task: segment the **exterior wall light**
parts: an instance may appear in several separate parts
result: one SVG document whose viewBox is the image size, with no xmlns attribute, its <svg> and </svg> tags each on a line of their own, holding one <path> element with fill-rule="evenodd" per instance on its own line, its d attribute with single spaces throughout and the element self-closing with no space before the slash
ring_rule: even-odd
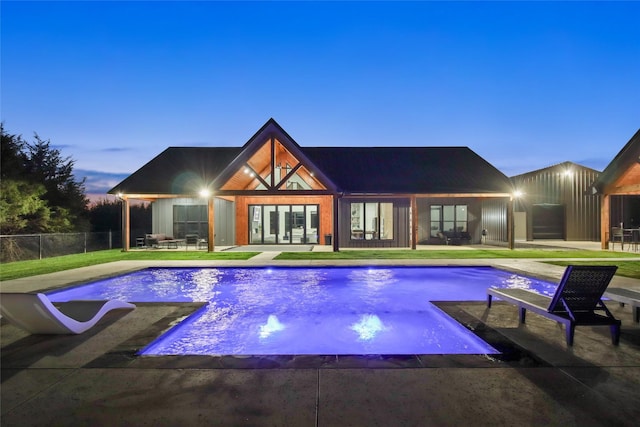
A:
<svg viewBox="0 0 640 427">
<path fill-rule="evenodd" d="M 207 189 L 203 189 L 199 191 L 199 193 L 200 197 L 204 198 L 208 198 L 210 195 L 211 194 L 209 190 Z"/>
<path fill-rule="evenodd" d="M 523 196 L 524 193 L 522 191 L 518 190 L 516 190 L 513 194 L 513 195 L 515 198 L 519 198 Z"/>
</svg>

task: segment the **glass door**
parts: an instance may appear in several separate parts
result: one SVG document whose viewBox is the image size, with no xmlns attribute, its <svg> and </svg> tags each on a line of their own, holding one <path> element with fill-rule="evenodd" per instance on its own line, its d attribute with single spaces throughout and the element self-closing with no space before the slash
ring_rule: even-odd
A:
<svg viewBox="0 0 640 427">
<path fill-rule="evenodd" d="M 249 205 L 249 244 L 317 244 L 319 240 L 319 220 L 318 205 Z"/>
</svg>

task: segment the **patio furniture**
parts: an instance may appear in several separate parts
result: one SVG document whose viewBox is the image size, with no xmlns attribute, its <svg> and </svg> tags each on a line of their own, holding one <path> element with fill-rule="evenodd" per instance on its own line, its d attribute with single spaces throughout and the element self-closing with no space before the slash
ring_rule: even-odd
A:
<svg viewBox="0 0 640 427">
<path fill-rule="evenodd" d="M 633 314 L 634 322 L 640 322 L 640 292 L 622 288 L 608 288 L 604 293 L 604 297 L 620 303 L 620 305 L 628 304 L 631 306 Z"/>
<path fill-rule="evenodd" d="M 172 237 L 165 234 L 159 233 L 154 234 L 147 234 L 145 237 L 146 242 L 146 246 L 152 248 L 159 248 L 165 245 L 169 250 L 170 248 L 177 249 L 180 243 L 184 242 L 184 239 L 175 239 Z"/>
<path fill-rule="evenodd" d="M 611 227 L 611 236 L 610 240 L 611 244 L 611 249 L 614 250 L 615 244 L 617 242 L 619 242 L 623 251 L 624 247 L 625 240 L 630 243 L 632 236 L 631 230 L 626 230 L 621 227 Z"/>
<path fill-rule="evenodd" d="M 566 341 L 569 346 L 573 345 L 574 331 L 576 326 L 588 325 L 592 326 L 597 325 L 610 326 L 612 342 L 615 346 L 619 343 L 620 329 L 621 322 L 612 315 L 601 299 L 617 268 L 616 266 L 568 266 L 552 298 L 522 289 L 508 289 L 488 288 L 487 293 L 487 306 L 491 307 L 492 297 L 498 298 L 508 303 L 518 306 L 520 323 L 525 323 L 525 316 L 527 310 L 556 321 L 565 325 Z"/>
<path fill-rule="evenodd" d="M 91 328 L 107 313 L 112 310 L 122 309 L 135 310 L 135 305 L 125 302 L 115 300 L 101 301 L 73 301 L 65 304 L 57 309 L 43 293 L 32 294 L 24 293 L 0 293 L 0 314 L 12 324 L 33 334 L 80 334 Z"/>
<path fill-rule="evenodd" d="M 200 248 L 198 246 L 199 242 L 199 238 L 198 234 L 189 234 L 185 235 L 185 250 L 188 250 L 189 245 L 193 245 L 196 249 Z"/>
</svg>

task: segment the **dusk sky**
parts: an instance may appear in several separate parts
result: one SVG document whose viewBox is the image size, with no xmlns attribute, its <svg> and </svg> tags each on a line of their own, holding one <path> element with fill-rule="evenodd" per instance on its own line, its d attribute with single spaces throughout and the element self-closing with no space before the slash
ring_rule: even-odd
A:
<svg viewBox="0 0 640 427">
<path fill-rule="evenodd" d="M 569 160 L 602 171 L 640 126 L 640 2 L 167 2 L 137 1 L 15 2 L 1 1 L 1 117 L 6 131 L 32 141 L 34 131 L 75 161 L 77 178 L 87 177 L 87 193 L 103 193 L 170 146 L 242 146 L 271 116 L 303 147 L 328 146 L 467 146 L 510 177 Z"/>
</svg>

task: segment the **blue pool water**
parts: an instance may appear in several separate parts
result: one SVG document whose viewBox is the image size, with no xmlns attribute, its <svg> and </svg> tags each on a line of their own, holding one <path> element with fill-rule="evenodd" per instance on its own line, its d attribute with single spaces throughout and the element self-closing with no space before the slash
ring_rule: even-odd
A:
<svg viewBox="0 0 640 427">
<path fill-rule="evenodd" d="M 146 355 L 207 355 L 396 354 L 495 354 L 496 350 L 436 307 L 431 301 L 485 301 L 487 287 L 520 287 L 552 296 L 556 285 L 488 267 L 321 267 L 307 268 L 291 267 L 273 268 L 152 268 L 48 294 L 52 301 L 114 299 L 133 302 L 209 302 L 206 306 L 149 345 L 140 353 Z"/>
</svg>

